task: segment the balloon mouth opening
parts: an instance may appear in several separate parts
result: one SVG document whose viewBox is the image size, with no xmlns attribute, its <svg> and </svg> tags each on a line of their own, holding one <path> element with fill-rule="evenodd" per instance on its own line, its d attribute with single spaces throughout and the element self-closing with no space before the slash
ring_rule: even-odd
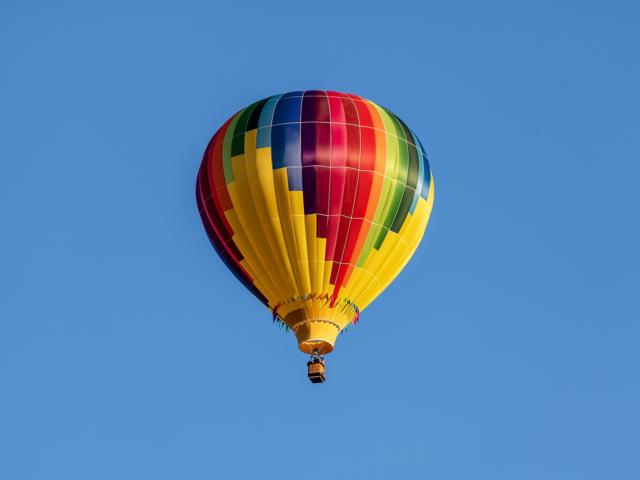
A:
<svg viewBox="0 0 640 480">
<path fill-rule="evenodd" d="M 334 348 L 333 344 L 321 339 L 310 339 L 302 341 L 298 344 L 300 350 L 304 353 L 311 354 L 315 351 L 320 355 L 327 354 L 332 352 Z"/>
<path fill-rule="evenodd" d="M 350 319 L 349 315 L 331 308 L 325 300 L 320 305 L 316 306 L 312 305 L 298 308 L 290 312 L 284 317 L 284 321 L 289 328 L 293 331 L 296 337 L 299 349 L 304 353 L 311 354 L 315 351 L 320 354 L 327 354 L 333 351 L 337 336 L 344 326 Z"/>
</svg>

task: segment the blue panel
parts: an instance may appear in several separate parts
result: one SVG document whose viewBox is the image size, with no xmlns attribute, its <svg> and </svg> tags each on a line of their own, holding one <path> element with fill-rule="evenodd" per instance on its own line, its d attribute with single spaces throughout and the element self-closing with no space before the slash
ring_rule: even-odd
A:
<svg viewBox="0 0 640 480">
<path fill-rule="evenodd" d="M 300 122 L 302 97 L 286 98 L 283 96 L 277 103 L 272 124 L 293 123 Z"/>
<path fill-rule="evenodd" d="M 269 98 L 262 109 L 258 121 L 257 148 L 271 147 L 271 125 L 275 108 L 281 96 L 277 95 Z"/>
<path fill-rule="evenodd" d="M 293 91 L 291 92 L 285 93 L 285 94 L 281 96 L 287 98 L 294 97 L 299 97 L 303 96 L 304 92 L 302 91 Z"/>
<path fill-rule="evenodd" d="M 302 171 L 302 167 L 287 167 L 288 183 L 288 187 L 290 191 L 303 191 Z"/>
<path fill-rule="evenodd" d="M 268 99 L 262 110 L 258 123 L 258 128 L 267 127 L 272 124 L 273 116 L 276 105 L 280 99 L 280 96 L 273 96 Z"/>
<path fill-rule="evenodd" d="M 273 169 L 281 168 L 285 166 L 301 166 L 300 151 L 300 124 L 296 124 L 274 125 L 271 130 L 272 163 Z"/>
<path fill-rule="evenodd" d="M 423 146 L 416 136 L 414 134 L 414 137 L 417 143 L 415 144 L 419 147 L 420 153 L 420 159 L 423 167 L 422 174 L 423 184 L 421 188 L 420 195 L 422 198 L 427 199 L 429 191 L 431 176 L 430 168 L 426 154 Z"/>
<path fill-rule="evenodd" d="M 424 166 L 425 160 L 422 151 L 421 147 L 417 138 L 414 133 L 410 131 L 412 138 L 413 144 L 417 146 L 418 150 L 417 154 L 418 158 L 417 165 L 418 163 L 418 174 L 416 186 L 416 191 L 414 195 L 413 200 L 411 204 L 409 212 L 412 214 L 414 213 L 419 197 L 420 198 L 422 191 L 425 187 L 424 180 Z"/>
<path fill-rule="evenodd" d="M 258 129 L 257 139 L 256 144 L 258 148 L 271 147 L 271 126 L 268 127 L 263 127 Z"/>
</svg>

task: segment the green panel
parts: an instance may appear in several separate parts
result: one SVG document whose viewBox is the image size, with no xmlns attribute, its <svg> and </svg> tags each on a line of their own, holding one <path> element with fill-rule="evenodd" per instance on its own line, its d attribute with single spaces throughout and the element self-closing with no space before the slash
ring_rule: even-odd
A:
<svg viewBox="0 0 640 480">
<path fill-rule="evenodd" d="M 393 180 L 392 192 L 389 198 L 388 206 L 385 210 L 385 217 L 384 226 L 381 230 L 374 244 L 374 248 L 379 249 L 381 246 L 391 226 L 393 220 L 401 202 L 404 190 L 404 184 L 397 180 Z"/>
<path fill-rule="evenodd" d="M 384 208 L 392 186 L 392 181 L 387 178 L 385 178 L 382 185 L 376 214 L 374 217 L 374 223 L 367 234 L 367 237 L 359 255 L 357 263 L 358 266 L 362 267 L 366 261 L 373 248 L 374 241 L 378 238 L 380 232 L 383 228 L 377 220 L 382 216 Z"/>
<path fill-rule="evenodd" d="M 239 111 L 234 117 L 230 123 L 225 135 L 223 143 L 223 163 L 225 182 L 227 184 L 231 183 L 234 179 L 232 170 L 231 161 L 232 142 L 238 121 L 243 111 Z"/>
<path fill-rule="evenodd" d="M 413 143 L 413 136 L 411 132 L 403 121 L 397 117 L 395 117 L 403 130 L 405 138 L 407 139 L 408 163 L 408 170 L 406 182 L 407 186 L 412 188 L 415 190 L 418 182 L 420 171 L 419 160 L 419 156 L 417 148 Z"/>
<path fill-rule="evenodd" d="M 231 157 L 244 154 L 244 137 L 249 119 L 254 109 L 255 109 L 259 102 L 256 102 L 241 112 L 236 125 L 235 126 L 232 140 Z"/>
<path fill-rule="evenodd" d="M 378 112 L 385 128 L 385 160 L 386 158 L 383 182 L 375 213 L 373 219 L 374 225 L 371 226 L 357 262 L 357 266 L 363 266 L 373 248 L 376 240 L 384 229 L 382 226 L 383 221 L 393 189 L 393 180 L 397 163 L 397 139 L 394 134 L 395 132 L 393 124 L 390 118 L 382 108 L 372 103 Z"/>
<path fill-rule="evenodd" d="M 402 126 L 395 116 L 389 112 L 385 111 L 392 123 L 393 127 L 393 133 L 397 134 L 398 140 L 396 143 L 398 160 L 396 169 L 394 173 L 395 182 L 391 201 L 386 211 L 383 223 L 387 229 L 398 232 L 393 228 L 395 225 L 394 221 L 401 210 L 405 193 L 407 176 L 409 169 L 409 153 L 404 130 Z M 383 230 L 379 235 L 374 245 L 378 250 L 383 242 L 389 230 Z"/>
<path fill-rule="evenodd" d="M 404 183 L 406 183 L 407 174 L 409 167 L 409 154 L 407 142 L 404 131 L 400 123 L 394 115 L 390 115 L 395 129 L 395 132 L 398 137 L 398 152 L 399 168 L 395 178 Z"/>
</svg>

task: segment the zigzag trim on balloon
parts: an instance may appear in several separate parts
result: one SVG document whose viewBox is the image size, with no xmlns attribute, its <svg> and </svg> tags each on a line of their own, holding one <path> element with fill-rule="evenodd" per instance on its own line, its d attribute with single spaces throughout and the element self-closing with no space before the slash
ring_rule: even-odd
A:
<svg viewBox="0 0 640 480">
<path fill-rule="evenodd" d="M 272 310 L 273 322 L 285 327 L 286 331 L 289 328 L 282 317 L 279 315 L 278 311 L 282 305 L 289 304 L 311 300 L 323 300 L 328 303 L 331 304 L 333 298 L 328 294 L 321 294 L 311 293 L 313 294 L 308 294 L 292 297 L 284 301 L 277 303 Z M 345 298 L 332 303 L 331 308 L 337 308 L 342 305 L 352 307 L 354 314 L 349 324 L 355 325 L 360 320 L 360 311 L 357 305 L 349 299 Z"/>
</svg>

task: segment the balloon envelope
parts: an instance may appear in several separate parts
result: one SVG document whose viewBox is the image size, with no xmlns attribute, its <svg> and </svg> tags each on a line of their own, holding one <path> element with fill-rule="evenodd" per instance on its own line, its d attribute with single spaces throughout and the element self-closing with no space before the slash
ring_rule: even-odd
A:
<svg viewBox="0 0 640 480">
<path fill-rule="evenodd" d="M 339 332 L 359 319 L 359 315 L 399 273 L 412 255 L 423 236 L 433 204 L 434 192 L 433 179 L 423 147 L 411 130 L 393 113 L 359 96 L 329 91 L 296 91 L 263 99 L 236 113 L 214 135 L 207 148 L 197 177 L 196 194 L 199 210 L 210 241 L 225 264 L 246 287 L 281 321 L 295 332 L 301 351 L 325 353 L 332 351 Z"/>
</svg>

